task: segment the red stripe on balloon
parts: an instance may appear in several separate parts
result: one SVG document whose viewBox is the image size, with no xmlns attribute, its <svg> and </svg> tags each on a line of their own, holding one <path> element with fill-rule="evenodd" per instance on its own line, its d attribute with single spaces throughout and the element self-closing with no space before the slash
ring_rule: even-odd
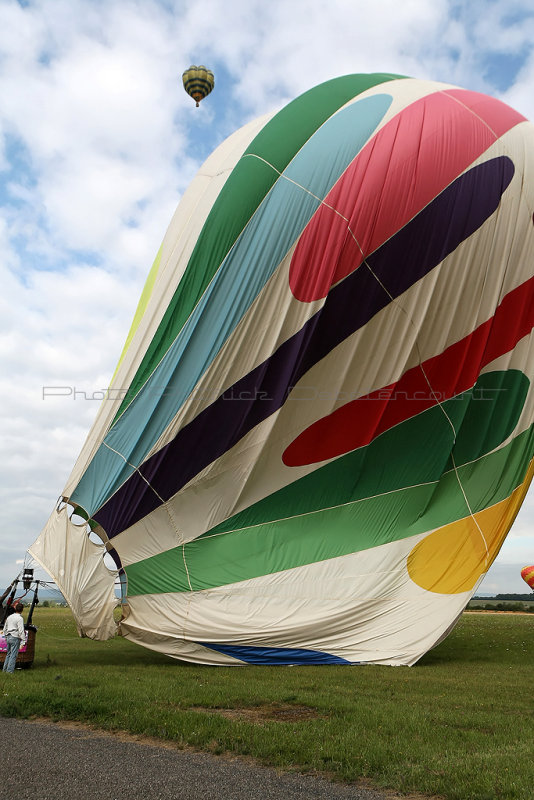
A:
<svg viewBox="0 0 534 800">
<path fill-rule="evenodd" d="M 467 107 L 472 112 L 479 117 L 491 130 L 497 138 L 504 134 L 509 129 L 520 122 L 527 121 L 527 118 L 517 112 L 504 103 L 486 95 L 458 88 L 445 90 L 445 94 L 456 100 Z"/>
<path fill-rule="evenodd" d="M 374 251 L 419 212 L 492 144 L 500 136 L 525 118 L 500 101 L 474 92 L 459 89 L 431 94 L 412 103 L 385 125 L 361 151 L 334 186 L 300 237 L 290 265 L 289 281 L 292 294 L 301 301 L 309 302 L 325 297 L 331 287 L 356 269 L 365 257 Z"/>
<path fill-rule="evenodd" d="M 286 448 L 282 460 L 288 466 L 300 466 L 319 462 L 336 457 L 368 444 L 378 435 L 398 424 L 474 386 L 481 369 L 498 357 L 512 350 L 520 339 L 527 335 L 534 325 L 534 277 L 506 295 L 496 311 L 494 317 L 482 324 L 469 335 L 449 347 L 442 353 L 407 371 L 398 381 L 348 403 L 308 427 Z"/>
</svg>

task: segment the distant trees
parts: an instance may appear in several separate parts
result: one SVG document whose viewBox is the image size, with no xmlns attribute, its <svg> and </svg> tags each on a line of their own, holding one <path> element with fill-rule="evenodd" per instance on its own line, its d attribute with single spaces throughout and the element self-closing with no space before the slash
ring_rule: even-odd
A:
<svg viewBox="0 0 534 800">
<path fill-rule="evenodd" d="M 523 602 L 500 602 L 491 605 L 487 604 L 484 608 L 493 610 L 512 611 L 534 611 L 534 607 L 530 608 L 525 606 Z"/>
<path fill-rule="evenodd" d="M 484 597 L 476 596 L 472 598 L 468 605 L 468 609 L 475 610 L 507 611 L 512 612 L 525 612 L 534 613 L 534 593 L 527 593 L 523 594 L 513 593 L 502 593 L 492 597 Z"/>
<path fill-rule="evenodd" d="M 518 593 L 508 593 L 498 594 L 492 597 L 473 596 L 472 600 L 478 602 L 501 601 L 529 602 L 534 601 L 534 592 L 520 594 Z"/>
<path fill-rule="evenodd" d="M 534 592 L 529 593 L 521 594 L 497 594 L 495 597 L 496 600 L 528 601 L 534 601 Z"/>
</svg>

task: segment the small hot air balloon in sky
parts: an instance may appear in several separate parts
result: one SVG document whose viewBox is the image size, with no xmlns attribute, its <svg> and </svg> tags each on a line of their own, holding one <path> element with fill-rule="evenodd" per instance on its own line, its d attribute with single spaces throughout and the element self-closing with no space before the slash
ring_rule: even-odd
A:
<svg viewBox="0 0 534 800">
<path fill-rule="evenodd" d="M 214 73 L 202 65 L 197 66 L 192 65 L 182 74 L 183 83 L 185 91 L 196 101 L 197 108 L 201 100 L 205 98 L 214 88 Z"/>
<path fill-rule="evenodd" d="M 451 630 L 496 557 L 529 488 L 534 465 L 534 125 L 496 98 L 447 84 L 380 74 L 342 76 L 313 88 L 280 110 L 251 121 L 215 149 L 184 194 L 158 253 L 109 391 L 56 508 L 29 553 L 51 574 L 68 601 L 81 632 L 96 639 L 114 635 L 114 577 L 121 579 L 122 636 L 172 657 L 203 664 L 413 664 Z M 199 100 L 211 89 L 208 69 L 193 66 L 184 75 L 186 90 Z M 113 573 L 102 562 L 106 551 L 117 567 Z"/>
<path fill-rule="evenodd" d="M 525 566 L 521 571 L 521 576 L 525 582 L 529 585 L 530 588 L 534 590 L 534 566 L 532 565 L 530 566 Z"/>
</svg>

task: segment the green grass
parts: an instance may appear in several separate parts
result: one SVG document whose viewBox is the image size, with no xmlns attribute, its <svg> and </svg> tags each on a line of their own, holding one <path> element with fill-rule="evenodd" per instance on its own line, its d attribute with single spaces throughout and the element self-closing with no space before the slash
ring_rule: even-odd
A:
<svg viewBox="0 0 534 800">
<path fill-rule="evenodd" d="M 375 785 L 405 792 L 418 791 L 456 800 L 530 800 L 534 783 L 534 723 L 532 647 L 534 619 L 531 615 L 465 614 L 451 635 L 413 668 L 365 666 L 253 667 L 201 667 L 182 664 L 119 639 L 104 643 L 78 638 L 68 609 L 38 609 L 35 620 L 38 626 L 34 667 L 0 678 L 0 716 L 34 717 L 81 721 L 101 729 L 141 734 L 215 753 L 243 754 L 285 769 L 322 772 L 340 781 L 357 781 L 363 778 Z"/>
</svg>

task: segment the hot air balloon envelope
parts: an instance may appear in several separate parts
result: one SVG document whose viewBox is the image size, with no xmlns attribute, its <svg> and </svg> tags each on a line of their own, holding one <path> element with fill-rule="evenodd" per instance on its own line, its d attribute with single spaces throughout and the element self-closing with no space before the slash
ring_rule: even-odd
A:
<svg viewBox="0 0 534 800">
<path fill-rule="evenodd" d="M 530 588 L 534 590 L 534 566 L 525 566 L 521 571 L 521 576 L 525 582 L 529 585 Z"/>
<path fill-rule="evenodd" d="M 201 100 L 209 94 L 214 89 L 214 77 L 213 72 L 209 70 L 203 65 L 198 66 L 192 65 L 182 74 L 183 83 L 185 91 L 196 101 L 197 108 Z"/>
<path fill-rule="evenodd" d="M 451 629 L 497 555 L 531 481 L 534 446 L 534 228 L 534 126 L 500 100 L 450 85 L 386 74 L 344 76 L 313 88 L 275 114 L 265 115 L 237 131 L 210 156 L 180 202 L 150 274 L 110 389 L 62 495 L 66 505 L 55 511 L 30 551 L 52 574 L 71 605 L 82 632 L 96 637 L 111 636 L 114 574 L 122 582 L 123 636 L 180 659 L 209 664 L 362 663 L 413 664 Z M 87 520 L 117 565 L 116 574 L 108 571 L 84 521 L 69 519 L 73 507 Z"/>
</svg>

